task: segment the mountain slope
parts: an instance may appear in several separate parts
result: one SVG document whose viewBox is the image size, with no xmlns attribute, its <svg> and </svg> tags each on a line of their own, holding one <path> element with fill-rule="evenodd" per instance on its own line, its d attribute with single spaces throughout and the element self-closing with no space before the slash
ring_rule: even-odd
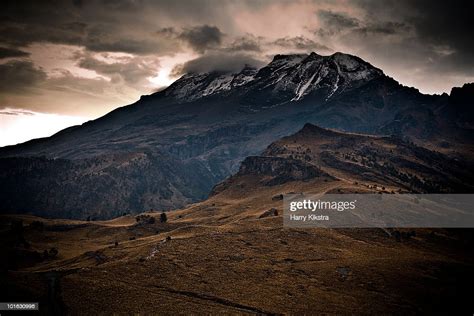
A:
<svg viewBox="0 0 474 316">
<path fill-rule="evenodd" d="M 210 73 L 185 75 L 165 90 L 143 97 L 134 104 L 120 108 L 96 120 L 64 130 L 54 136 L 0 149 L 0 165 L 3 194 L 0 198 L 10 202 L 2 206 L 2 211 L 28 211 L 47 216 L 56 216 L 61 211 L 76 219 L 94 215 L 105 218 L 126 212 L 139 212 L 149 209 L 165 209 L 182 206 L 191 201 L 201 200 L 214 185 L 237 170 L 240 162 L 246 157 L 260 153 L 271 142 L 295 132 L 308 122 L 342 130 L 375 134 L 394 134 L 432 145 L 462 143 L 456 149 L 448 147 L 443 150 L 456 157 L 466 153 L 464 149 L 471 139 L 469 124 L 460 125 L 445 112 L 452 109 L 448 96 L 430 96 L 421 94 L 415 89 L 402 86 L 379 70 L 357 57 L 339 53 L 325 57 L 312 53 L 308 55 L 278 55 L 266 66 L 260 69 L 245 68 L 237 74 Z M 60 170 L 61 177 L 42 172 L 33 166 L 47 163 L 47 168 Z M 27 192 L 22 179 L 39 179 L 29 183 Z M 79 192 L 72 198 L 70 192 Z"/>
<path fill-rule="evenodd" d="M 474 191 L 474 175 L 472 163 L 462 162 L 439 153 L 428 150 L 397 138 L 343 133 L 325 129 L 307 123 L 299 132 L 272 143 L 261 155 L 246 158 L 237 173 L 216 186 L 213 190 L 213 195 L 240 187 L 235 183 L 244 183 L 250 177 L 256 188 L 250 188 L 246 184 L 244 190 L 251 192 L 259 187 L 269 187 L 301 182 L 311 182 L 303 192 L 313 192 L 322 193 L 317 189 L 324 181 L 325 185 L 336 183 L 339 191 L 343 192 L 345 188 L 352 192 L 363 191 L 372 191 L 388 193 L 403 192 L 434 193 L 468 193 Z"/>
</svg>

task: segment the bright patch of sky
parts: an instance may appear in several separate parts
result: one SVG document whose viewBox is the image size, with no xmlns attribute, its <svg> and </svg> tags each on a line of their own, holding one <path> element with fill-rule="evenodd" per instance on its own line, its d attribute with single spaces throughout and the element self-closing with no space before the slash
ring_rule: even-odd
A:
<svg viewBox="0 0 474 316">
<path fill-rule="evenodd" d="M 12 145 L 34 139 L 50 136 L 67 127 L 84 123 L 87 119 L 83 117 L 44 113 L 40 113 L 27 110 L 7 108 L 0 110 L 0 146 Z"/>
</svg>

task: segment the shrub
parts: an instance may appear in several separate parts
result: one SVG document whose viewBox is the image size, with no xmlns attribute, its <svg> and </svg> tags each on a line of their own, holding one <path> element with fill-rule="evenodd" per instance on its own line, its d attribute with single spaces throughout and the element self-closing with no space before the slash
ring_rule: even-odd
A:
<svg viewBox="0 0 474 316">
<path fill-rule="evenodd" d="M 22 245 L 26 248 L 29 248 L 29 243 L 25 240 L 24 236 L 24 232 L 23 221 L 21 220 L 13 220 L 11 223 L 10 230 L 16 241 L 15 240 L 16 245 Z"/>
<path fill-rule="evenodd" d="M 166 223 L 167 221 L 167 216 L 165 212 L 162 212 L 160 215 L 160 222 L 162 223 Z"/>
<path fill-rule="evenodd" d="M 137 223 L 148 224 L 154 224 L 155 222 L 155 218 L 153 216 L 147 215 L 143 214 L 145 215 L 139 215 L 135 217 Z"/>
<path fill-rule="evenodd" d="M 400 231 L 396 230 L 396 232 L 395 230 L 393 234 L 395 238 L 395 239 L 397 242 L 401 242 L 401 235 Z"/>
<path fill-rule="evenodd" d="M 44 223 L 40 221 L 34 221 L 28 226 L 32 229 L 42 231 L 44 228 Z"/>
<path fill-rule="evenodd" d="M 48 250 L 44 250 L 43 253 L 43 258 L 46 259 L 52 259 L 57 257 L 58 253 L 59 253 L 57 248 L 53 247 Z"/>
</svg>

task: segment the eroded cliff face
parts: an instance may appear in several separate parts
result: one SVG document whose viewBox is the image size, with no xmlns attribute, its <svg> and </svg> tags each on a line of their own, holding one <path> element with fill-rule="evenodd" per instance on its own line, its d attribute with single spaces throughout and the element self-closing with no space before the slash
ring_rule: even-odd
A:
<svg viewBox="0 0 474 316">
<path fill-rule="evenodd" d="M 264 156 L 253 156 L 245 159 L 242 163 L 239 171 L 236 175 L 245 174 L 255 174 L 259 176 L 264 176 L 269 177 L 261 184 L 266 185 L 275 185 L 291 181 L 304 181 L 318 177 L 332 178 L 329 175 L 314 165 L 307 163 L 306 162 L 292 157 Z"/>
</svg>

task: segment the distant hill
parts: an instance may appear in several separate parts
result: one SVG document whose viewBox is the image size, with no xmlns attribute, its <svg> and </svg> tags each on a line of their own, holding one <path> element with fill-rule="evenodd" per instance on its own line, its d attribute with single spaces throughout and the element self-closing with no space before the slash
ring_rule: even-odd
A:
<svg viewBox="0 0 474 316">
<path fill-rule="evenodd" d="M 246 158 L 237 173 L 216 186 L 213 190 L 214 195 L 233 187 L 237 183 L 244 184 L 249 195 L 258 191 L 258 187 L 268 187 L 280 185 L 291 186 L 303 182 L 320 183 L 337 183 L 338 189 L 347 188 L 352 192 L 374 191 L 384 193 L 414 192 L 421 193 L 468 193 L 474 191 L 474 170 L 472 163 L 462 162 L 437 152 L 434 152 L 397 138 L 386 136 L 374 136 L 344 133 L 325 129 L 307 123 L 303 129 L 291 136 L 285 137 L 273 143 L 260 155 Z M 251 175 L 254 189 L 245 184 L 245 179 Z"/>
</svg>

